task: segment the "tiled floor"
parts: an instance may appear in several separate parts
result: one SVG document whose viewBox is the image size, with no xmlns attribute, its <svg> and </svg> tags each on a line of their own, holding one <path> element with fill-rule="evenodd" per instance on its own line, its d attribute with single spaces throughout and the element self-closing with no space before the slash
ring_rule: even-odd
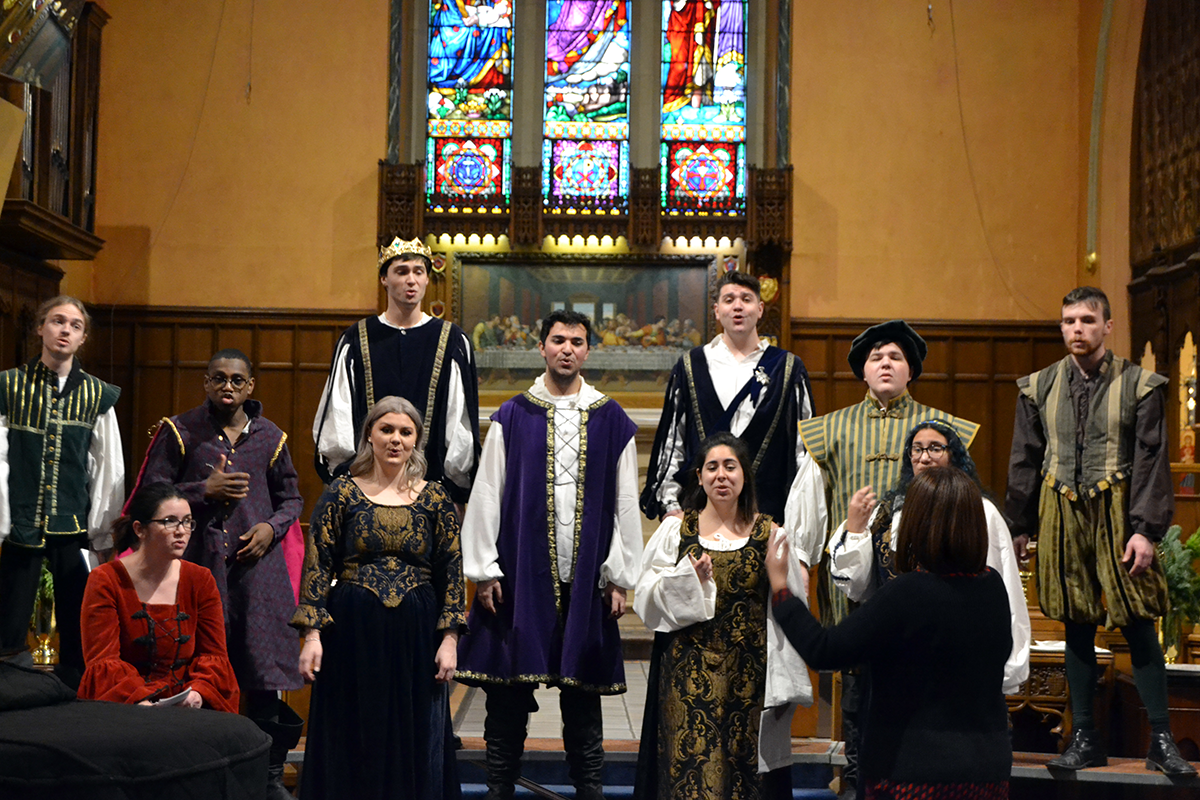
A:
<svg viewBox="0 0 1200 800">
<path fill-rule="evenodd" d="M 625 694 L 602 697 L 602 710 L 605 729 L 604 738 L 608 740 L 639 740 L 646 694 L 648 661 L 627 661 L 625 665 L 628 690 Z M 528 735 L 532 738 L 560 738 L 562 721 L 558 701 L 559 690 L 539 687 L 534 695 L 540 709 L 531 716 Z M 456 733 L 462 737 L 482 737 L 485 711 L 484 695 L 480 689 L 468 689 L 455 715 Z"/>
</svg>

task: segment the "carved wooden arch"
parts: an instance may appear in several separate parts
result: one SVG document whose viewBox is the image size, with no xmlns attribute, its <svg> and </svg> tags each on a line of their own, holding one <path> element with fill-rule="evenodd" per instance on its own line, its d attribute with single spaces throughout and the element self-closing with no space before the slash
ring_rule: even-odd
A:
<svg viewBox="0 0 1200 800">
<path fill-rule="evenodd" d="M 1200 127 L 1200 4 L 1186 0 L 1160 0 L 1146 5 L 1135 93 L 1131 156 L 1130 215 L 1131 281 L 1129 285 L 1131 337 L 1135 344 L 1150 342 L 1160 371 L 1178 382 L 1178 347 L 1189 330 L 1195 341 L 1200 333 L 1200 137 L 1195 136 Z M 1179 452 L 1179 404 L 1168 402 L 1168 423 L 1172 454 Z"/>
</svg>

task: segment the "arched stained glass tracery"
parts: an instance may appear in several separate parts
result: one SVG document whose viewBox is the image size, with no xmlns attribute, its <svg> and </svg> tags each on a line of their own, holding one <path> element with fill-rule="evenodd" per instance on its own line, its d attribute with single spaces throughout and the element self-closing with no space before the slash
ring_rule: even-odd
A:
<svg viewBox="0 0 1200 800">
<path fill-rule="evenodd" d="M 618 203 L 628 196 L 629 176 L 629 138 L 630 40 L 628 0 L 547 0 L 544 83 L 542 171 L 542 193 L 547 206 L 568 206 L 580 198 Z"/>
<path fill-rule="evenodd" d="M 648 90 L 631 69 L 632 0 L 546 0 L 541 143 L 543 200 L 547 211 L 625 206 L 630 195 L 631 95 Z M 666 213 L 743 214 L 747 179 L 746 88 L 747 0 L 661 0 L 661 112 L 658 125 L 661 206 Z M 429 0 L 427 83 L 426 191 L 431 211 L 506 206 L 511 196 L 512 172 L 515 0 Z M 524 142 L 539 133 L 522 123 L 515 132 Z"/>
<path fill-rule="evenodd" d="M 661 203 L 666 211 L 721 212 L 741 213 L 745 205 L 746 165 L 746 0 L 662 0 L 662 103 L 660 169 Z"/>
<path fill-rule="evenodd" d="M 469 5 L 461 0 L 431 0 L 429 7 L 426 191 L 431 200 L 440 195 L 486 202 L 506 202 L 511 190 L 513 8 L 511 0 L 475 0 Z"/>
</svg>

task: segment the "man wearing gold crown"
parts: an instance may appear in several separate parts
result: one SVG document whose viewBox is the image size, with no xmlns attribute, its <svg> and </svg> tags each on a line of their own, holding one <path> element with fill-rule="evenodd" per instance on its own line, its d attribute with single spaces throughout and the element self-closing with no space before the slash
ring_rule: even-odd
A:
<svg viewBox="0 0 1200 800">
<path fill-rule="evenodd" d="M 422 415 L 426 432 L 424 450 L 428 465 L 426 479 L 440 481 L 460 510 L 467 500 L 479 457 L 478 400 L 476 371 L 470 341 L 458 325 L 426 315 L 420 308 L 430 280 L 431 250 L 419 239 L 404 241 L 397 237 L 379 252 L 379 280 L 389 299 L 385 313 L 365 318 L 344 331 L 337 343 L 331 369 L 313 426 L 317 469 L 325 483 L 347 468 L 356 451 L 359 433 L 367 412 L 377 399 L 394 394 L 410 401 Z"/>
</svg>

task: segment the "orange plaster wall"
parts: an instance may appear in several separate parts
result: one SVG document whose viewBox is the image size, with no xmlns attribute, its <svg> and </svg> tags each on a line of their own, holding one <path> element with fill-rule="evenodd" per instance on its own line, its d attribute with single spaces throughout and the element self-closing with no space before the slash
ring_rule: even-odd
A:
<svg viewBox="0 0 1200 800">
<path fill-rule="evenodd" d="M 866 0 L 854 3 L 793 3 L 791 160 L 795 167 L 791 301 L 793 317 L 894 317 L 965 319 L 1049 319 L 1059 315 L 1058 299 L 1073 286 L 1081 259 L 1083 206 L 1086 201 L 1087 129 L 1080 129 L 1090 114 L 1094 52 L 1081 75 L 1081 5 L 1098 16 L 1093 3 L 984 1 L 953 4 L 934 0 L 932 29 L 923 3 Z"/>
<path fill-rule="evenodd" d="M 107 0 L 102 4 L 113 17 L 104 29 L 98 146 L 97 233 L 108 242 L 92 267 L 71 268 L 67 283 L 97 303 L 261 307 L 349 308 L 374 306 L 377 287 L 374 280 L 377 161 L 385 153 L 388 26 L 388 3 L 357 0 L 333 4 L 316 0 L 257 0 L 253 3 L 223 3 L 216 0 Z"/>
<path fill-rule="evenodd" d="M 791 313 L 797 317 L 898 316 L 957 319 L 1054 318 L 1061 295 L 1083 277 L 1087 158 L 1096 33 L 1103 0 L 1047 4 L 986 0 L 955 4 L 952 27 L 948 0 L 934 0 L 932 30 L 923 5 L 880 0 L 832 3 L 793 2 L 791 161 L 795 167 Z M 349 308 L 374 306 L 373 256 L 376 210 L 376 163 L 385 150 L 388 4 L 355 0 L 332 5 L 314 0 L 258 0 L 250 5 L 210 0 L 101 0 L 112 18 L 104 30 L 96 232 L 108 242 L 93 265 L 65 262 L 65 287 L 97 303 Z M 1119 161 L 1128 161 L 1128 131 L 1102 153 L 1101 257 L 1103 286 L 1112 294 L 1125 285 L 1112 260 L 1125 227 Z M 1114 27 L 1140 17 L 1121 10 L 1142 0 L 1119 0 Z M 1106 125 L 1123 115 L 1106 108 Z M 1114 303 L 1120 326 L 1124 303 Z"/>
<path fill-rule="evenodd" d="M 1109 338 L 1116 353 L 1136 360 L 1140 359 L 1144 342 L 1130 343 L 1130 329 L 1126 287 L 1131 279 L 1129 236 L 1131 156 L 1134 99 L 1146 0 L 1115 0 L 1108 46 L 1102 115 L 1102 136 L 1098 162 L 1097 263 L 1095 272 L 1084 272 L 1080 279 L 1101 287 L 1113 301 L 1114 330 Z"/>
</svg>

